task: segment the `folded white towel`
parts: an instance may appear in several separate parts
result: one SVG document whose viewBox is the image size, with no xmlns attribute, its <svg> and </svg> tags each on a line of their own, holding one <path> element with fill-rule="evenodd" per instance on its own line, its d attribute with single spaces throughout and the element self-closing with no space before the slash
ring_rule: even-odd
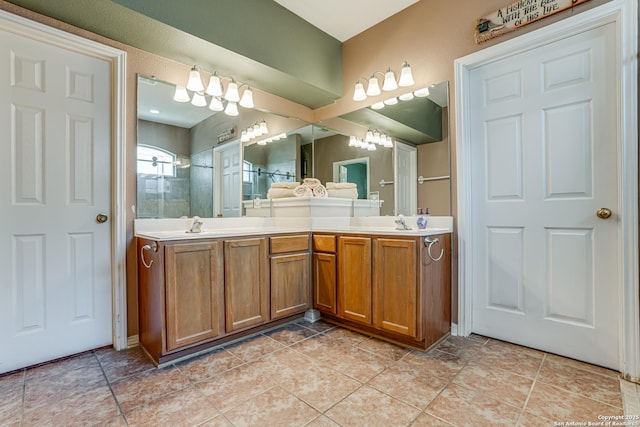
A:
<svg viewBox="0 0 640 427">
<path fill-rule="evenodd" d="M 271 184 L 271 188 L 279 188 L 290 189 L 292 190 L 301 184 L 298 182 L 275 182 Z"/>
<path fill-rule="evenodd" d="M 313 197 L 313 193 L 312 189 L 307 185 L 303 184 L 298 186 L 293 190 L 293 193 L 295 197 Z"/>
<path fill-rule="evenodd" d="M 321 185 L 321 181 L 315 178 L 306 178 L 303 180 L 303 184 L 306 185 L 311 188 L 314 188 L 320 185 Z"/>
<path fill-rule="evenodd" d="M 357 186 L 355 183 L 351 183 L 345 182 L 347 183 L 340 183 L 328 182 L 326 183 L 326 187 L 329 191 L 329 189 L 350 189 L 357 188 Z"/>
<path fill-rule="evenodd" d="M 294 194 L 293 189 L 281 188 L 270 188 L 267 193 L 267 198 L 269 199 L 273 199 L 290 197 L 294 197 Z"/>
<path fill-rule="evenodd" d="M 315 197 L 320 198 L 324 198 L 328 197 L 328 194 L 326 188 L 322 185 L 318 185 L 312 189 L 313 195 Z"/>
<path fill-rule="evenodd" d="M 328 197 L 338 198 L 353 199 L 357 199 L 358 195 L 357 188 L 353 188 L 349 189 L 327 189 Z"/>
</svg>

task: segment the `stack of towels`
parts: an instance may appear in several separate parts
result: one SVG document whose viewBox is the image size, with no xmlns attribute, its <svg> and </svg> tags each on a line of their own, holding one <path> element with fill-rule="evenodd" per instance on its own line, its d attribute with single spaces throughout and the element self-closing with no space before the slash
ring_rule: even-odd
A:
<svg viewBox="0 0 640 427">
<path fill-rule="evenodd" d="M 294 189 L 301 184 L 298 182 L 274 182 L 268 191 L 267 196 L 268 199 L 273 199 L 290 197 L 294 197 Z"/>
<path fill-rule="evenodd" d="M 311 197 L 324 198 L 328 197 L 327 189 L 323 186 L 319 180 L 315 178 L 305 178 L 302 184 L 298 186 L 293 190 L 294 196 L 299 197 Z"/>
<path fill-rule="evenodd" d="M 357 187 L 355 183 L 339 183 L 327 182 L 326 187 L 329 197 L 341 198 L 354 199 L 358 199 L 358 194 Z"/>
<path fill-rule="evenodd" d="M 277 182 L 272 184 L 267 194 L 267 199 L 273 199 L 291 197 L 309 197 L 324 198 L 329 197 L 353 199 L 358 199 L 358 193 L 356 184 L 352 183 L 339 183 L 327 182 L 325 188 L 317 178 L 305 178 L 302 183 L 296 182 Z"/>
</svg>

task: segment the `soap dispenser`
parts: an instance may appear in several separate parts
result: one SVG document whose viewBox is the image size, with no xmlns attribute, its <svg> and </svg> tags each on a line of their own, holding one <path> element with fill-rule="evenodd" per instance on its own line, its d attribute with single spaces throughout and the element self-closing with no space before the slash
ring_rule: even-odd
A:
<svg viewBox="0 0 640 427">
<path fill-rule="evenodd" d="M 422 208 L 419 208 L 417 223 L 418 230 L 419 229 L 425 229 L 427 225 L 427 219 L 424 213 Z M 428 208 L 427 211 L 428 213 Z"/>
</svg>

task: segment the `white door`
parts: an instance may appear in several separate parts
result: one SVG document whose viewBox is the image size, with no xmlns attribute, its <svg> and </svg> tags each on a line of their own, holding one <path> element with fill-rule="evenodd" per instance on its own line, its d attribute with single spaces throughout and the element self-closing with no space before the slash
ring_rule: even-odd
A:
<svg viewBox="0 0 640 427">
<path fill-rule="evenodd" d="M 215 185 L 217 196 L 216 200 L 218 200 L 216 212 L 224 217 L 240 217 L 241 187 L 241 158 L 240 154 L 241 147 L 239 143 L 234 142 L 215 149 L 216 153 L 216 175 L 217 179 Z"/>
<path fill-rule="evenodd" d="M 470 100 L 471 160 L 472 234 L 473 332 L 567 356 L 615 369 L 619 369 L 619 297 L 620 293 L 618 227 L 617 110 L 616 91 L 615 24 L 608 24 L 538 48 L 473 69 L 470 73 Z M 601 219 L 596 214 L 599 208 L 609 208 L 613 213 L 609 219 Z"/>
<path fill-rule="evenodd" d="M 417 215 L 417 150 L 415 147 L 405 144 L 396 141 L 394 145 L 394 157 L 395 163 L 394 167 L 395 173 L 394 181 L 395 203 L 395 214 L 412 215 Z"/>
<path fill-rule="evenodd" d="M 0 210 L 0 357 L 0 373 L 112 343 L 111 263 L 110 256 L 111 246 L 110 219 L 100 225 L 96 219 L 98 214 L 110 215 L 111 80 L 109 63 L 0 30 Z"/>
</svg>

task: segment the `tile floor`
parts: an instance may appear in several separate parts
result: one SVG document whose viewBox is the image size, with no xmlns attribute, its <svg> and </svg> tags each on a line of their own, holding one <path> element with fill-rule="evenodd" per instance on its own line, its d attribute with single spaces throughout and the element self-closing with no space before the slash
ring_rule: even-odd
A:
<svg viewBox="0 0 640 427">
<path fill-rule="evenodd" d="M 125 351 L 101 350 L 0 378 L 0 426 L 68 426 L 83 425 L 120 426 L 427 426 L 553 426 L 555 422 L 597 422 L 599 416 L 623 415 L 620 385 L 617 373 L 553 355 L 478 336 L 468 338 L 450 337 L 428 353 L 411 351 L 322 322 L 312 324 L 302 321 L 223 347 L 196 358 L 156 370 L 138 348 Z"/>
</svg>

